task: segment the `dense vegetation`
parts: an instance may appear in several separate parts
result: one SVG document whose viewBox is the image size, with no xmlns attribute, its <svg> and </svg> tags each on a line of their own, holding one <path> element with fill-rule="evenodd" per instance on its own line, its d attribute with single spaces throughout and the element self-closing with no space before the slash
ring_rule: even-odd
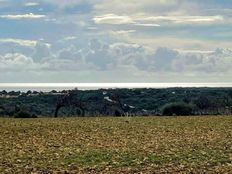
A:
<svg viewBox="0 0 232 174">
<path fill-rule="evenodd" d="M 163 109 L 162 114 L 167 116 L 171 116 L 175 115 L 180 116 L 186 115 L 184 116 L 192 115 L 193 113 L 193 107 L 191 105 L 184 103 L 173 103 L 165 105 Z"/>
<path fill-rule="evenodd" d="M 42 173 L 40 174 L 53 173 L 110 173 L 114 174 L 121 173 L 216 173 L 231 173 L 232 169 L 232 117 L 210 117 L 207 116 L 203 117 L 139 117 L 133 118 L 129 117 L 123 118 L 60 118 L 56 119 L 50 118 L 26 119 L 0 119 L 0 173 L 10 174 L 21 173 Z"/>
<path fill-rule="evenodd" d="M 104 116 L 108 115 L 113 116 L 124 116 L 129 115 L 133 116 L 140 115 L 146 116 L 147 115 L 224 115 L 230 115 L 232 112 L 232 88 L 168 88 L 166 89 L 110 89 L 88 90 L 82 91 L 82 90 L 60 91 L 62 92 L 52 91 L 47 93 L 43 92 L 29 91 L 25 93 L 12 91 L 8 92 L 4 91 L 0 92 L 0 115 L 7 117 L 23 117 L 23 113 L 28 117 L 73 116 Z"/>
</svg>

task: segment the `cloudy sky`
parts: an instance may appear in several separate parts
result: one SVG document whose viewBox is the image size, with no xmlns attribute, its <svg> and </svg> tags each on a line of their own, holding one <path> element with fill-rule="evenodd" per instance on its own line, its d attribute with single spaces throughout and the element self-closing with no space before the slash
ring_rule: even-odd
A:
<svg viewBox="0 0 232 174">
<path fill-rule="evenodd" d="M 0 83 L 19 82 L 142 82 L 231 82 L 232 76 L 232 0 L 0 0 Z"/>
</svg>

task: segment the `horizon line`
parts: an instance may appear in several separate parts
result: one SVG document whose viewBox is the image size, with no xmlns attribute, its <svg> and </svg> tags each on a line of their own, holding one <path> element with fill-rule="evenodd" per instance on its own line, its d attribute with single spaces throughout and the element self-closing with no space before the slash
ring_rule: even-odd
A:
<svg viewBox="0 0 232 174">
<path fill-rule="evenodd" d="M 0 88 L 162 88 L 181 87 L 232 87 L 232 83 L 228 82 L 223 82 L 199 83 L 193 83 L 195 82 L 188 83 L 184 83 L 172 82 L 164 83 L 158 82 L 160 83 L 0 83 Z"/>
</svg>

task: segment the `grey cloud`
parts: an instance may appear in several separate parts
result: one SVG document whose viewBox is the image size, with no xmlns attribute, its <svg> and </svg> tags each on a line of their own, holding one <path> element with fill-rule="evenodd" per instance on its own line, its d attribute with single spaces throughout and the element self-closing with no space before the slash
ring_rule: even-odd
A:
<svg viewBox="0 0 232 174">
<path fill-rule="evenodd" d="M 31 54 L 21 52 L 17 53 L 2 53 L 0 57 L 0 64 L 1 70 L 15 71 L 24 70 L 42 70 L 58 72 L 61 71 L 73 71 L 73 72 L 93 70 L 99 71 L 108 71 L 124 69 L 136 69 L 136 71 L 149 74 L 158 73 L 201 74 L 205 74 L 209 73 L 215 74 L 219 73 L 222 74 L 224 73 L 231 74 L 232 58 L 232 51 L 229 49 L 216 49 L 215 51 L 207 52 L 201 52 L 179 51 L 164 47 L 153 48 L 140 45 L 120 42 L 114 42 L 110 44 L 106 44 L 106 43 L 97 39 L 90 39 L 87 47 L 82 48 L 70 40 L 70 45 L 66 42 L 67 46 L 60 50 L 54 49 L 48 44 L 43 41 L 38 41 L 34 47 L 29 47 L 33 50 Z"/>
<path fill-rule="evenodd" d="M 174 70 L 180 71 L 183 72 L 195 72 L 199 74 L 204 73 L 216 73 L 220 74 L 227 73 L 231 73 L 232 59 L 232 51 L 228 49 L 217 49 L 213 52 L 209 53 L 200 53 L 196 54 L 192 53 L 186 53 L 181 55 L 175 60 L 173 64 Z"/>
<path fill-rule="evenodd" d="M 83 61 L 83 57 L 81 51 L 82 50 L 77 50 L 74 46 L 70 46 L 70 48 L 67 48 L 63 49 L 60 51 L 59 52 L 57 56 L 57 58 L 62 59 L 69 59 L 75 61 Z"/>
<path fill-rule="evenodd" d="M 82 62 L 78 62 L 71 59 L 63 59 L 55 58 L 51 58 L 46 61 L 46 66 L 43 67 L 43 70 L 50 72 L 76 72 L 81 73 L 81 71 L 88 69 L 87 65 Z"/>
<path fill-rule="evenodd" d="M 102 70 L 111 69 L 115 67 L 117 63 L 115 57 L 109 53 L 112 51 L 109 49 L 108 45 L 105 44 L 95 39 L 92 39 L 89 44 L 90 48 L 86 56 L 85 57 L 86 62 L 91 63 L 92 63 L 96 66 Z"/>
<path fill-rule="evenodd" d="M 51 55 L 50 45 L 46 43 L 45 43 L 42 41 L 38 41 L 35 46 L 34 48 L 34 52 L 32 56 L 35 62 L 39 62 L 44 59 L 50 57 Z"/>
<path fill-rule="evenodd" d="M 171 72 L 178 73 L 206 73 L 210 72 L 215 73 L 221 72 L 221 73 L 230 71 L 230 66 L 232 66 L 232 54 L 231 50 L 222 49 L 218 49 L 212 52 L 183 52 L 164 47 L 160 47 L 156 49 L 142 46 L 137 44 L 133 44 L 125 43 L 118 42 L 107 45 L 107 44 L 96 39 L 89 40 L 89 47 L 85 49 L 77 49 L 77 47 L 73 47 L 68 50 L 63 51 L 56 57 L 60 59 L 65 57 L 67 61 L 71 61 L 74 65 L 78 62 L 83 65 L 86 64 L 85 68 L 90 67 L 99 71 L 109 71 L 115 69 L 131 68 L 135 68 L 139 71 L 143 71 L 149 73 L 156 73 L 154 72 L 165 73 Z M 68 63 L 64 64 L 68 67 Z"/>
<path fill-rule="evenodd" d="M 142 59 L 146 59 L 143 57 L 149 54 L 146 53 L 146 49 L 142 46 L 135 44 L 119 43 L 115 43 L 110 46 L 111 54 L 112 55 L 117 58 L 118 66 L 134 66 L 143 69 L 144 63 L 146 62 Z"/>
<path fill-rule="evenodd" d="M 153 66 L 152 69 L 156 71 L 158 70 L 159 71 L 170 71 L 172 68 L 172 64 L 173 60 L 177 58 L 178 54 L 178 52 L 164 47 L 161 47 L 157 49 L 155 53 L 152 57 L 153 57 L 152 64 L 149 64 Z"/>
</svg>

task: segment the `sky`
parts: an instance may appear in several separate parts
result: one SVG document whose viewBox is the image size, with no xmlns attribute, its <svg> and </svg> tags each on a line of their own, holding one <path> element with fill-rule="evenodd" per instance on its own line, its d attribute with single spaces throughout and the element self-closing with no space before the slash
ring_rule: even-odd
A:
<svg viewBox="0 0 232 174">
<path fill-rule="evenodd" d="M 125 0 L 0 0 L 0 83 L 147 83 L 194 82 L 198 83 L 231 82 L 232 76 L 232 0 Z"/>
</svg>

